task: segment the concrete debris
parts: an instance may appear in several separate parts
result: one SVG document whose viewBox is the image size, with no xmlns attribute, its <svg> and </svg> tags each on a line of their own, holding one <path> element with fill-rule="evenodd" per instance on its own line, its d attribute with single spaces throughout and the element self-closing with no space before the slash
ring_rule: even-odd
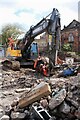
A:
<svg viewBox="0 0 80 120">
<path fill-rule="evenodd" d="M 51 93 L 51 91 L 50 87 L 47 83 L 43 82 L 41 83 L 34 88 L 27 94 L 24 96 L 26 97 L 24 97 L 18 101 L 18 107 L 21 108 L 25 107 L 34 102 L 41 99 L 42 97 L 47 96 Z"/>
<path fill-rule="evenodd" d="M 10 120 L 10 117 L 7 115 L 3 115 L 0 119 L 1 120 Z"/>
<path fill-rule="evenodd" d="M 63 102 L 66 96 L 66 90 L 65 89 L 61 89 L 56 95 L 52 96 L 51 100 L 49 102 L 49 107 L 51 110 L 58 106 L 59 105 Z"/>
<path fill-rule="evenodd" d="M 23 112 L 24 113 L 20 112 L 16 112 L 12 111 L 11 114 L 11 119 L 14 120 L 23 120 L 26 116 L 27 115 Z"/>
<path fill-rule="evenodd" d="M 23 91 L 28 92 L 29 92 L 31 88 L 19 88 L 21 89 L 16 89 L 15 92 L 20 93 L 21 92 L 25 92 Z"/>
<path fill-rule="evenodd" d="M 70 106 L 64 101 L 60 106 L 60 110 L 59 108 L 60 112 L 61 112 L 65 114 L 68 114 L 70 111 Z"/>
<path fill-rule="evenodd" d="M 78 101 L 71 100 L 73 99 L 66 98 L 66 101 L 69 102 L 70 102 L 70 104 L 74 106 L 76 108 L 80 107 L 79 106 L 77 102 Z"/>
<path fill-rule="evenodd" d="M 76 109 L 75 115 L 79 120 L 80 118 L 80 106 L 77 111 Z"/>
<path fill-rule="evenodd" d="M 45 77 L 39 73 L 38 73 L 34 70 L 26 68 L 21 68 L 20 71 L 16 71 L 8 70 L 5 69 L 0 72 L 0 120 L 38 120 L 39 117 L 40 119 L 41 120 L 80 120 L 80 73 L 77 74 L 77 76 L 69 76 L 66 78 L 60 77 L 62 78 L 58 78 L 54 75 L 50 77 Z"/>
<path fill-rule="evenodd" d="M 4 114 L 4 112 L 2 107 L 0 107 L 0 119 Z"/>
<path fill-rule="evenodd" d="M 46 110 L 48 107 L 48 103 L 47 99 L 41 99 L 40 103 L 42 107 L 43 106 Z"/>
</svg>

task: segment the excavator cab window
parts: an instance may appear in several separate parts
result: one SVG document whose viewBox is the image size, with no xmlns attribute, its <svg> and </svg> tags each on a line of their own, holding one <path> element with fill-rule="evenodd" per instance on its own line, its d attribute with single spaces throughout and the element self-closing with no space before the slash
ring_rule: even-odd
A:
<svg viewBox="0 0 80 120">
<path fill-rule="evenodd" d="M 36 59 L 38 56 L 38 44 L 34 42 L 31 44 L 31 59 Z"/>
<path fill-rule="evenodd" d="M 25 58 L 29 59 L 33 59 L 33 60 L 37 59 L 38 55 L 38 44 L 34 42 L 28 47 L 28 48 L 25 52 L 24 54 Z"/>
</svg>

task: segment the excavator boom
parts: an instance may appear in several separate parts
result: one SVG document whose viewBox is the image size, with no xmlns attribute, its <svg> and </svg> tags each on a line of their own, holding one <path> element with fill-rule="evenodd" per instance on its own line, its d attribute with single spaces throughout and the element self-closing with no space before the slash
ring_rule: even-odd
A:
<svg viewBox="0 0 80 120">
<path fill-rule="evenodd" d="M 21 50 L 22 56 L 23 57 L 19 58 L 20 57 L 16 58 L 16 61 L 19 61 L 20 63 L 27 60 L 28 59 L 30 59 L 29 55 L 31 51 L 30 46 L 31 48 L 31 45 L 34 40 L 34 38 L 44 32 L 46 32 L 53 37 L 52 38 L 50 45 L 49 43 L 50 46 L 49 53 L 50 64 L 53 65 L 51 66 L 55 65 L 55 57 L 57 52 L 55 51 L 58 51 L 60 47 L 60 30 L 61 26 L 60 21 L 60 15 L 58 10 L 54 8 L 52 12 L 47 16 L 44 18 L 38 23 L 34 26 L 31 26 L 29 30 L 30 31 L 27 31 L 22 41 L 23 46 L 22 46 Z"/>
<path fill-rule="evenodd" d="M 52 48 L 54 45 L 53 44 L 56 44 L 56 48 L 59 49 L 60 35 L 60 26 L 61 28 L 60 21 L 60 15 L 57 9 L 54 8 L 52 12 L 47 16 L 40 21 L 39 23 L 34 26 L 30 27 L 29 31 L 26 33 L 23 39 L 23 41 L 24 45 L 23 43 L 24 46 L 22 50 L 23 51 L 22 54 L 26 53 L 25 52 L 34 40 L 35 37 L 44 32 L 46 32 L 54 37 L 52 38 L 54 39 L 58 39 L 55 41 L 59 41 L 55 43 L 53 42 L 55 42 L 53 39 L 52 43 Z M 50 17 L 48 20 L 49 15 Z"/>
</svg>

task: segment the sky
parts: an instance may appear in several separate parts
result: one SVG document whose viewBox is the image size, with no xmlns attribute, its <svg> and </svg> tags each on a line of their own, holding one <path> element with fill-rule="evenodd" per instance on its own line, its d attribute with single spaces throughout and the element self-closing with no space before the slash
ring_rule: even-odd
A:
<svg viewBox="0 0 80 120">
<path fill-rule="evenodd" d="M 24 30 L 24 31 L 28 31 L 30 27 L 30 26 L 35 25 L 43 18 L 47 16 L 48 14 L 52 12 L 53 8 L 59 9 L 58 10 L 60 14 L 61 22 L 61 27 L 62 29 L 64 25 L 66 26 L 71 22 L 72 22 L 73 19 L 78 20 L 78 1 L 80 0 L 0 0 L 0 33 L 2 28 L 2 27 L 6 25 L 7 24 L 13 24 L 15 23 L 20 25 Z"/>
</svg>

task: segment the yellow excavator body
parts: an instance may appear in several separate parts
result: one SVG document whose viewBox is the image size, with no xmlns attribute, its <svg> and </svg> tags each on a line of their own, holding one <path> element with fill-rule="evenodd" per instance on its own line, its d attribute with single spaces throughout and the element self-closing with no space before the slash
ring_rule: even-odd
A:
<svg viewBox="0 0 80 120">
<path fill-rule="evenodd" d="M 21 54 L 21 50 L 13 49 L 10 48 L 12 47 L 8 47 L 6 53 L 6 57 L 18 57 L 23 56 Z"/>
</svg>

